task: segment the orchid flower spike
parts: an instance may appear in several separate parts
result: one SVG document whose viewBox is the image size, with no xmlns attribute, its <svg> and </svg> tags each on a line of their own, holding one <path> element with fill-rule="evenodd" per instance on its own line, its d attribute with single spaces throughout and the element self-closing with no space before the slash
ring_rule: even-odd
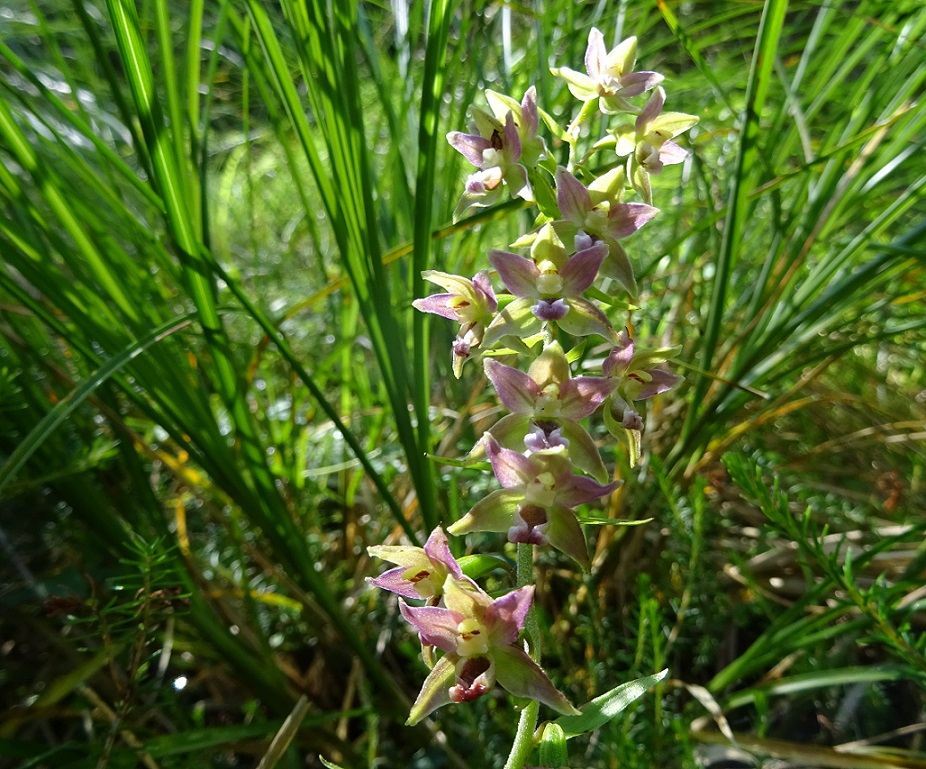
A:
<svg viewBox="0 0 926 769">
<path fill-rule="evenodd" d="M 417 631 L 423 645 L 436 647 L 444 653 L 431 670 L 411 710 L 407 723 L 412 726 L 443 705 L 473 701 L 482 696 L 497 682 L 515 696 L 539 701 L 560 713 L 574 715 L 579 713 L 553 685 L 545 673 L 526 653 L 518 640 L 533 598 L 534 586 L 524 586 L 494 600 L 474 583 L 449 579 L 444 589 L 444 607 L 416 607 L 400 604 L 402 615 Z"/>
<path fill-rule="evenodd" d="M 564 78 L 571 93 L 579 100 L 587 102 L 597 98 L 601 112 L 608 114 L 624 112 L 636 113 L 640 110 L 630 103 L 629 99 L 655 87 L 663 80 L 663 76 L 653 71 L 633 72 L 636 60 L 637 42 L 636 36 L 628 38 L 611 50 L 607 51 L 603 34 L 596 28 L 591 28 L 585 58 L 586 75 L 566 67 L 552 69 L 552 74 Z"/>
</svg>

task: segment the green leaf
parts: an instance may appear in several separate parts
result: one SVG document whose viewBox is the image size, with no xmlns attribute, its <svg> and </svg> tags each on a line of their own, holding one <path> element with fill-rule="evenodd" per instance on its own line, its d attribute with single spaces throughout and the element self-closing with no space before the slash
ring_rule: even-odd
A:
<svg viewBox="0 0 926 769">
<path fill-rule="evenodd" d="M 589 517 L 580 516 L 578 519 L 580 524 L 585 525 L 603 525 L 618 526 L 638 526 L 652 522 L 655 518 L 648 518 L 637 520 L 625 520 L 591 516 Z"/>
<path fill-rule="evenodd" d="M 622 684 L 594 699 L 582 708 L 580 716 L 562 716 L 554 722 L 564 730 L 567 739 L 595 730 L 617 716 L 631 704 L 645 694 L 647 690 L 665 678 L 669 672 L 667 668 L 658 673 Z"/>
</svg>

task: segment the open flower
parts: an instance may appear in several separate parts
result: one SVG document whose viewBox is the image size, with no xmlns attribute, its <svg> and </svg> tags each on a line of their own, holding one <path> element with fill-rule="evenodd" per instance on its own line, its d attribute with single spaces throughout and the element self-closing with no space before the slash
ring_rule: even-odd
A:
<svg viewBox="0 0 926 769">
<path fill-rule="evenodd" d="M 643 203 L 622 203 L 625 176 L 622 168 L 616 168 L 596 179 L 587 187 L 565 168 L 559 167 L 555 174 L 557 201 L 562 219 L 552 223 L 562 240 L 569 240 L 584 234 L 608 245 L 608 254 L 601 266 L 601 273 L 616 280 L 633 296 L 637 290 L 632 268 L 625 252 L 617 241 L 632 234 L 658 214 L 658 209 Z"/>
<path fill-rule="evenodd" d="M 545 323 L 552 322 L 574 336 L 600 335 L 608 339 L 613 338 L 613 328 L 605 315 L 596 306 L 580 297 L 593 283 L 607 252 L 607 245 L 590 243 L 570 257 L 552 226 L 546 224 L 534 240 L 531 248 L 532 258 L 523 257 L 508 251 L 490 250 L 489 259 L 507 288 L 517 298 L 496 316 L 486 332 L 486 345 L 491 346 L 504 336 L 529 337 L 541 332 Z"/>
<path fill-rule="evenodd" d="M 449 319 L 459 321 L 461 325 L 452 349 L 452 360 L 454 375 L 459 378 L 465 361 L 482 342 L 485 329 L 491 322 L 496 312 L 498 304 L 487 271 L 480 271 L 471 281 L 460 276 L 429 270 L 422 272 L 422 277 L 445 288 L 447 292 L 412 301 L 413 306 L 420 311 L 436 314 Z"/>
<path fill-rule="evenodd" d="M 483 438 L 485 450 L 497 479 L 504 488 L 491 493 L 479 502 L 463 517 L 448 528 L 449 533 L 456 535 L 478 531 L 507 532 L 509 541 L 541 545 L 548 543 L 587 568 L 589 561 L 585 540 L 573 509 L 577 506 L 609 494 L 619 487 L 620 481 L 602 485 L 590 478 L 575 474 L 565 448 L 561 446 L 533 453 L 529 457 L 502 447 L 489 432 Z"/>
<path fill-rule="evenodd" d="M 685 379 L 658 367 L 679 353 L 680 347 L 665 348 L 649 351 L 637 350 L 628 330 L 624 328 L 619 335 L 620 341 L 602 365 L 603 376 L 617 380 L 617 389 L 608 400 L 606 407 L 606 421 L 613 434 L 616 425 L 632 431 L 643 431 L 642 416 L 631 406 L 632 402 L 647 399 L 672 389 Z"/>
<path fill-rule="evenodd" d="M 652 193 L 649 175 L 661 173 L 663 167 L 683 162 L 688 152 L 671 140 L 698 123 L 698 117 L 682 113 L 662 112 L 666 97 L 665 91 L 660 87 L 652 95 L 646 105 L 633 124 L 624 124 L 610 131 L 616 139 L 615 151 L 618 157 L 628 157 L 627 172 L 633 186 L 648 204 L 652 202 Z"/>
<path fill-rule="evenodd" d="M 489 431 L 504 448 L 515 449 L 524 446 L 532 453 L 563 446 L 568 448 L 569 459 L 578 467 L 602 482 L 607 481 L 607 473 L 595 443 L 578 421 L 592 414 L 618 384 L 615 380 L 587 376 L 571 377 L 565 353 L 557 341 L 547 344 L 525 373 L 492 359 L 485 359 L 485 372 L 497 391 L 500 400 L 512 413 L 499 420 Z M 476 446 L 481 453 L 483 443 Z"/>
<path fill-rule="evenodd" d="M 464 192 L 453 214 L 454 222 L 471 208 L 489 206 L 501 201 L 503 181 L 508 187 L 511 194 L 529 201 L 534 200 L 525 163 L 533 167 L 545 154 L 544 142 L 536 136 L 538 125 L 538 114 L 535 89 L 531 87 L 526 93 L 521 105 L 509 104 L 508 98 L 494 92 L 486 92 L 495 115 L 491 115 L 481 110 L 474 110 L 474 127 L 478 134 L 466 134 L 454 131 L 447 134 L 447 141 L 479 170 L 468 177 Z"/>
<path fill-rule="evenodd" d="M 493 600 L 490 596 L 473 583 L 448 580 L 444 593 L 445 607 L 412 607 L 401 603 L 401 613 L 416 629 L 423 645 L 436 647 L 445 653 L 431 670 L 411 710 L 407 723 L 413 725 L 444 704 L 472 701 L 482 696 L 497 682 L 515 696 L 536 700 L 561 713 L 575 715 L 579 713 L 517 642 L 533 598 L 533 586 L 526 586 Z"/>
<path fill-rule="evenodd" d="M 442 594 L 448 576 L 458 581 L 464 579 L 462 570 L 450 551 L 446 535 L 438 526 L 431 534 L 423 548 L 408 546 L 372 546 L 366 549 L 370 555 L 399 565 L 376 578 L 368 578 L 369 584 L 411 599 L 429 599 L 429 603 L 436 603 Z"/>
<path fill-rule="evenodd" d="M 603 35 L 597 28 L 591 28 L 585 58 L 586 75 L 566 67 L 552 69 L 553 74 L 563 78 L 574 97 L 586 102 L 598 98 L 601 112 L 609 114 L 624 112 L 636 113 L 638 109 L 627 100 L 655 87 L 663 80 L 663 76 L 653 71 L 633 72 L 636 58 L 637 42 L 636 37 L 627 38 L 609 52 L 606 48 Z"/>
</svg>

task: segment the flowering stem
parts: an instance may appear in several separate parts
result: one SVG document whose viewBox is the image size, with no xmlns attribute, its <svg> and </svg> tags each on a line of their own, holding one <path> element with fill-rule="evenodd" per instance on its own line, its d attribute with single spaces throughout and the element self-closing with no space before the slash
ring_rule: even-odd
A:
<svg viewBox="0 0 926 769">
<path fill-rule="evenodd" d="M 539 702 L 531 700 L 522 711 L 511 750 L 504 769 L 523 769 L 533 747 L 533 737 L 539 713 Z M 517 543 L 517 582 L 519 588 L 533 582 L 533 545 Z M 525 624 L 532 656 L 539 664 L 540 650 L 540 636 L 536 616 L 536 609 L 532 606 Z"/>
</svg>

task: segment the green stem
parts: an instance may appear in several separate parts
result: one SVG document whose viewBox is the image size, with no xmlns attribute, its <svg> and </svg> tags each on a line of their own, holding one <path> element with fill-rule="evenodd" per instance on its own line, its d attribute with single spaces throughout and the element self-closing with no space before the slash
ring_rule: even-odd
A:
<svg viewBox="0 0 926 769">
<path fill-rule="evenodd" d="M 511 750 L 504 769 L 523 769 L 533 747 L 533 737 L 536 727 L 539 711 L 539 702 L 532 700 L 525 707 L 521 714 Z M 518 543 L 517 548 L 517 584 L 519 588 L 533 583 L 533 545 Z M 525 623 L 531 655 L 536 662 L 540 662 L 540 635 L 535 610 L 532 606 Z"/>
<path fill-rule="evenodd" d="M 512 748 L 504 769 L 523 769 L 533 747 L 533 734 L 535 729 L 539 711 L 539 703 L 533 699 L 522 711 Z"/>
</svg>

